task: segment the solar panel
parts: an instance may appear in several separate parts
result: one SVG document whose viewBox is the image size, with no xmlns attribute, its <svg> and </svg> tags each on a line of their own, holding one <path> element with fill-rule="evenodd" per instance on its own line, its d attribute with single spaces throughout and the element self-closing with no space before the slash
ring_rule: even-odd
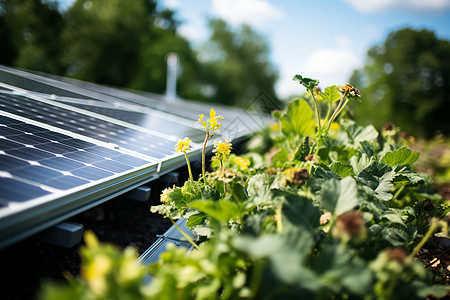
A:
<svg viewBox="0 0 450 300">
<path fill-rule="evenodd" d="M 193 149 L 188 154 L 192 158 L 201 154 L 204 132 L 196 121 L 200 113 L 208 114 L 210 104 L 194 103 L 180 100 L 176 103 L 166 103 L 163 96 L 140 92 L 123 90 L 51 75 L 42 75 L 0 66 L 0 248 L 38 232 L 69 217 L 142 185 L 185 164 L 184 155 L 174 152 L 174 145 L 178 139 L 188 136 L 193 140 Z M 259 125 L 254 120 L 255 115 L 224 106 L 215 106 L 216 111 L 225 117 L 223 136 L 233 133 L 232 138 L 239 138 L 249 133 Z"/>
</svg>

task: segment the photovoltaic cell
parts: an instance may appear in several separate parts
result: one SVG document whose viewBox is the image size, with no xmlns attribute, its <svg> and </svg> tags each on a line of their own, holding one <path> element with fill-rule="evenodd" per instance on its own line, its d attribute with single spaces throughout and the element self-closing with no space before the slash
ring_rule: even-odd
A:
<svg viewBox="0 0 450 300">
<path fill-rule="evenodd" d="M 151 128 L 156 131 L 163 132 L 169 135 L 177 136 L 181 138 L 188 136 L 193 141 L 200 144 L 204 139 L 204 131 L 194 128 L 195 122 L 191 120 L 191 127 L 184 125 L 155 114 L 122 109 L 74 103 L 71 103 L 70 105 L 87 110 L 125 122 L 138 126 Z"/>
<path fill-rule="evenodd" d="M 107 143 L 112 143 L 124 148 L 159 159 L 169 156 L 174 154 L 174 139 L 164 138 L 106 121 L 101 119 L 86 115 L 26 97 L 27 96 L 0 93 L 0 108 L 4 111 L 18 115 L 35 121 L 44 122 L 49 125 Z M 57 132 L 44 132 L 38 131 L 34 135 L 54 141 L 60 141 L 68 138 L 66 136 Z M 0 134 L 6 136 L 19 134 L 17 129 L 6 127 L 8 128 L 0 128 Z"/>
<path fill-rule="evenodd" d="M 83 185 L 146 165 L 152 161 L 136 157 L 84 141 L 72 138 L 66 135 L 4 116 L 0 116 L 0 166 L 3 173 L 1 178 L 2 186 L 0 190 L 0 201 L 4 206 L 11 202 L 18 201 L 19 195 L 23 195 L 22 190 L 26 190 L 28 195 L 20 200 L 36 198 L 50 193 L 51 188 L 61 190 L 66 190 Z"/>
<path fill-rule="evenodd" d="M 9 178 L 4 178 L 0 177 L 0 195 L 8 195 L 6 199 L 7 201 L 18 202 L 23 202 L 35 198 L 43 196 L 50 194 L 50 192 L 43 189 L 37 186 L 26 183 L 15 179 Z M 6 200 L 2 200 L 0 208 L 7 208 L 9 202 L 2 202 Z"/>
<path fill-rule="evenodd" d="M 179 101 L 175 103 L 164 102 L 164 96 L 143 92 L 123 90 L 50 75 L 44 76 L 0 66 L 0 248 L 54 224 L 56 219 L 61 220 L 111 198 L 185 164 L 184 156 L 174 151 L 176 141 L 187 136 L 194 140 L 189 156 L 199 155 L 205 132 L 196 121 L 200 113 L 208 116 L 211 106 L 207 104 Z M 233 131 L 233 138 L 238 138 L 251 131 L 252 118 L 238 110 L 215 105 L 216 112 L 226 118 L 222 122 L 225 135 L 237 128 L 242 131 Z"/>
</svg>

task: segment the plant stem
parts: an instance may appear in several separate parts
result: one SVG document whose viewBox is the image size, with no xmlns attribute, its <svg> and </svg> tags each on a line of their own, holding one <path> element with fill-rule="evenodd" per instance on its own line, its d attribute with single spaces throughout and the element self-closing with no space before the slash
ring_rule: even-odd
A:
<svg viewBox="0 0 450 300">
<path fill-rule="evenodd" d="M 251 298 L 249 299 L 255 299 L 259 290 L 260 285 L 262 276 L 263 266 L 263 261 L 261 260 L 259 261 L 255 261 L 253 269 L 251 283 L 250 282 L 251 292 Z"/>
<path fill-rule="evenodd" d="M 428 230 L 420 242 L 418 243 L 409 256 L 412 259 L 419 251 L 431 236 L 437 229 L 439 227 L 438 224 L 438 220 L 433 218 L 431 221 L 430 226 Z"/>
<path fill-rule="evenodd" d="M 327 131 L 330 128 L 331 124 L 340 111 L 342 105 L 347 94 L 348 93 L 343 93 L 341 97 L 340 102 L 339 102 L 337 107 L 329 121 L 328 120 Z"/>
<path fill-rule="evenodd" d="M 318 125 L 318 133 L 321 134 L 321 123 L 320 112 L 319 110 L 317 101 L 314 95 L 313 90 L 308 90 L 312 96 L 316 112 L 317 121 Z"/>
<path fill-rule="evenodd" d="M 395 285 L 397 281 L 398 276 L 396 273 L 390 280 L 384 296 L 384 299 L 388 300 L 390 299 L 395 287 Z"/>
<path fill-rule="evenodd" d="M 206 148 L 207 142 L 209 138 L 209 132 L 207 132 L 206 135 L 204 142 L 202 154 L 202 174 L 204 182 L 206 183 L 205 170 L 206 161 L 205 163 L 206 152 Z"/>
<path fill-rule="evenodd" d="M 174 221 L 170 216 L 169 218 L 170 220 L 173 224 L 187 240 L 190 244 L 194 246 L 197 250 L 200 250 L 199 246 L 193 241 L 191 237 L 184 232 Z"/>
<path fill-rule="evenodd" d="M 188 168 L 189 176 L 190 179 L 193 184 L 194 182 L 194 181 L 191 168 L 190 162 L 188 156 L 186 152 L 184 152 Z"/>
<path fill-rule="evenodd" d="M 327 122 L 331 113 L 331 110 L 332 104 L 333 103 L 329 102 L 327 114 L 325 118 L 325 122 Z"/>
<path fill-rule="evenodd" d="M 220 175 L 223 179 L 225 176 L 225 174 L 223 165 L 223 161 L 222 160 L 218 161 L 220 162 L 220 174 L 222 175 Z M 223 181 L 224 187 L 224 194 L 228 193 L 227 192 L 227 182 L 226 184 L 225 180 Z"/>
<path fill-rule="evenodd" d="M 391 202 L 392 200 L 396 200 L 397 198 L 404 189 L 406 185 L 402 185 L 396 192 L 392 199 L 391 198 Z"/>
</svg>

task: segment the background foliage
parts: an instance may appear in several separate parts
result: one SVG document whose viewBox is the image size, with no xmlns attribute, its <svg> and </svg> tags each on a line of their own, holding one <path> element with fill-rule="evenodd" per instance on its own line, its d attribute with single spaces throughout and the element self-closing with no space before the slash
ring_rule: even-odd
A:
<svg viewBox="0 0 450 300">
<path fill-rule="evenodd" d="M 248 26 L 230 28 L 223 20 L 210 20 L 211 36 L 202 49 L 194 50 L 191 44 L 178 33 L 179 22 L 174 11 L 160 8 L 156 0 L 132 0 L 128 1 L 112 0 L 77 0 L 66 12 L 59 12 L 57 2 L 42 0 L 0 0 L 0 37 L 2 44 L 0 51 L 0 64 L 15 66 L 27 69 L 74 77 L 81 80 L 160 93 L 165 93 L 166 69 L 166 55 L 171 52 L 177 53 L 180 59 L 181 67 L 177 87 L 178 94 L 184 98 L 219 102 L 235 105 L 248 106 L 262 90 L 277 102 L 274 87 L 278 72 L 270 63 L 268 46 L 264 38 Z M 207 58 L 200 61 L 198 57 Z"/>
<path fill-rule="evenodd" d="M 431 137 L 440 132 L 448 135 L 450 131 L 450 124 L 447 120 L 447 115 L 450 110 L 450 42 L 446 40 L 441 40 L 431 31 L 406 28 L 390 34 L 384 43 L 373 47 L 368 51 L 366 65 L 363 69 L 356 70 L 350 80 L 353 84 L 359 87 L 364 97 L 364 103 L 355 108 L 355 114 L 358 121 L 364 124 L 372 123 L 380 129 L 387 121 L 392 121 L 404 130 L 417 136 Z"/>
<path fill-rule="evenodd" d="M 223 20 L 213 19 L 209 21 L 209 39 L 195 47 L 177 31 L 180 24 L 175 11 L 160 8 L 157 0 L 132 0 L 128 1 L 110 0 L 78 0 L 66 11 L 59 11 L 57 2 L 48 0 L 0 0 L 0 64 L 72 77 L 93 82 L 160 93 L 164 93 L 166 77 L 166 55 L 174 51 L 180 56 L 181 68 L 177 85 L 179 97 L 248 107 L 262 93 L 279 105 L 274 86 L 277 79 L 277 70 L 270 60 L 270 49 L 264 37 L 247 25 L 232 27 Z M 391 121 L 407 132 L 416 136 L 429 138 L 441 133 L 447 136 L 450 132 L 450 124 L 445 118 L 450 109 L 450 41 L 437 38 L 433 31 L 404 28 L 390 34 L 384 42 L 371 48 L 368 52 L 365 66 L 354 73 L 349 82 L 359 87 L 364 97 L 364 102 L 355 109 L 356 121 L 364 125 L 373 124 L 379 131 L 387 121 Z"/>
</svg>

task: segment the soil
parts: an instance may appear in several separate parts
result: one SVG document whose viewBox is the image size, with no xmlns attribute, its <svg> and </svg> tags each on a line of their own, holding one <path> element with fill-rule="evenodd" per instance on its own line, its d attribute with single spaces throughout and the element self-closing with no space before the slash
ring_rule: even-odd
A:
<svg viewBox="0 0 450 300">
<path fill-rule="evenodd" d="M 65 282 L 64 272 L 79 276 L 80 264 L 79 250 L 83 243 L 75 246 L 70 249 L 52 245 L 39 241 L 32 237 L 17 243 L 5 249 L 0 250 L 0 263 L 2 299 L 14 300 L 31 299 L 36 299 L 42 281 L 47 280 Z M 172 224 L 169 219 L 164 219 L 161 215 L 150 213 L 150 206 L 158 203 L 161 190 L 169 186 L 168 182 L 158 181 L 149 185 L 152 189 L 150 201 L 144 202 L 135 201 L 121 197 L 116 198 L 72 218 L 67 221 L 77 222 L 84 225 L 85 230 L 91 230 L 96 234 L 100 241 L 111 243 L 123 249 L 129 246 L 135 247 L 140 255 L 157 240 L 156 234 L 163 234 Z"/>
</svg>

